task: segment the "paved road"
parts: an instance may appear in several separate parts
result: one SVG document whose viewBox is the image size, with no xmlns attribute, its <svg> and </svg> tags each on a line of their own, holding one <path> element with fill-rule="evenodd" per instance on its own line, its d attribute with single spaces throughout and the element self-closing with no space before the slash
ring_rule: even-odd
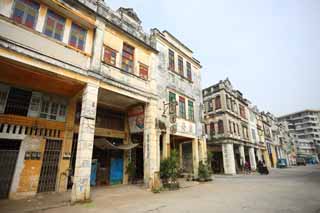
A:
<svg viewBox="0 0 320 213">
<path fill-rule="evenodd" d="M 244 212 L 249 213 L 271 213 L 275 212 L 288 213 L 320 213 L 320 166 L 307 166 L 284 169 L 278 169 L 272 170 L 269 176 L 252 175 L 234 176 L 217 176 L 213 182 L 198 185 L 188 188 L 184 188 L 177 191 L 165 192 L 158 194 L 154 194 L 140 188 L 132 186 L 114 188 L 109 190 L 103 189 L 93 190 L 93 203 L 57 208 L 49 209 L 45 211 L 46 213 L 67 212 L 73 213 L 92 212 L 115 212 L 119 213 L 126 212 L 142 212 L 147 213 L 154 212 L 173 213 L 188 212 L 197 213 L 201 212 L 232 213 Z"/>
</svg>

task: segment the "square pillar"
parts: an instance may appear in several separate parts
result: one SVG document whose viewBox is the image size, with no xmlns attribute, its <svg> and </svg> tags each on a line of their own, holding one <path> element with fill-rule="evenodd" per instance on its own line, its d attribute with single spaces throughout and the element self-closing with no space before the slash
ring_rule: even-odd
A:
<svg viewBox="0 0 320 213">
<path fill-rule="evenodd" d="M 75 169 L 74 180 L 72 189 L 71 200 L 73 202 L 85 201 L 90 199 L 90 186 L 91 164 L 92 157 L 94 138 L 95 126 L 98 91 L 99 87 L 96 85 L 88 83 L 85 88 L 82 97 L 82 105 L 80 123 L 78 136 L 78 140 L 76 160 Z"/>
<path fill-rule="evenodd" d="M 242 168 L 244 168 L 244 165 L 246 161 L 244 147 L 244 145 L 239 145 L 240 160 L 240 165 L 241 163 Z"/>
<path fill-rule="evenodd" d="M 192 142 L 192 147 L 193 163 L 193 172 L 194 178 L 198 178 L 198 174 L 199 162 L 199 150 L 198 139 L 193 139 Z"/>
<path fill-rule="evenodd" d="M 262 153 L 260 149 L 257 149 L 257 155 L 258 161 L 262 161 Z"/>
<path fill-rule="evenodd" d="M 249 157 L 251 169 L 253 171 L 255 171 L 257 167 L 256 162 L 254 149 L 253 147 L 249 147 Z"/>
<path fill-rule="evenodd" d="M 264 150 L 262 151 L 265 163 L 265 165 L 269 168 L 271 168 L 271 164 L 268 152 L 267 150 Z"/>
<path fill-rule="evenodd" d="M 165 134 L 164 132 L 162 139 L 163 139 L 162 144 L 163 142 L 162 146 L 163 144 L 163 154 L 162 152 L 163 159 L 165 159 L 169 156 L 170 152 L 170 130 L 167 130 Z"/>
<path fill-rule="evenodd" d="M 94 40 L 93 45 L 94 43 L 93 47 L 91 61 L 91 70 L 95 71 L 96 72 L 100 72 L 101 62 L 102 55 L 103 49 L 104 38 L 105 26 L 106 28 L 104 21 L 97 18 L 96 23 L 96 27 Z"/>
<path fill-rule="evenodd" d="M 236 174 L 235 161 L 234 153 L 233 144 L 229 143 L 230 144 L 222 144 L 223 160 L 224 169 L 224 173 L 230 175 L 234 175 Z"/>
<path fill-rule="evenodd" d="M 144 182 L 148 188 L 154 188 L 160 187 L 159 172 L 160 165 L 158 165 L 158 159 L 160 159 L 160 152 L 157 150 L 160 150 L 160 143 L 158 135 L 156 128 L 156 117 L 157 105 L 156 101 L 152 100 L 148 103 L 146 103 L 145 108 L 144 132 L 143 148 L 144 154 Z"/>
</svg>

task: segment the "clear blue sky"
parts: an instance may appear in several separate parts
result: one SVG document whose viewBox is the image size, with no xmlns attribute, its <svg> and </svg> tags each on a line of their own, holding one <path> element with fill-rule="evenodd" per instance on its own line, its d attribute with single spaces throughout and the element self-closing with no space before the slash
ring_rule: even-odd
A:
<svg viewBox="0 0 320 213">
<path fill-rule="evenodd" d="M 242 91 L 244 95 L 262 110 L 269 111 L 276 115 L 280 115 L 307 108 L 320 109 L 320 0 L 260 0 L 256 1 L 248 0 L 159 0 L 106 0 L 107 5 L 115 10 L 120 6 L 133 8 L 138 13 L 145 31 L 149 31 L 150 28 L 156 27 L 161 30 L 166 29 L 192 49 L 196 58 L 200 60 L 203 66 L 202 73 L 202 87 L 206 87 L 228 77 L 236 88 Z"/>
</svg>

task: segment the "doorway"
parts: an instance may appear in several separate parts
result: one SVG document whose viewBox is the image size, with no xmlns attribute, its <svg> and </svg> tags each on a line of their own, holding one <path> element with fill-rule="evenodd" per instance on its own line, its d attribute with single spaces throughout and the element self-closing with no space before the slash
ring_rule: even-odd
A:
<svg viewBox="0 0 320 213">
<path fill-rule="evenodd" d="M 56 183 L 58 170 L 60 156 L 62 145 L 62 140 L 47 139 L 46 141 L 45 150 L 43 155 L 43 159 L 40 176 L 39 180 L 38 191 L 39 192 L 46 192 L 55 191 L 56 187 Z"/>
<path fill-rule="evenodd" d="M 0 174 L 1 172 L 0 179 L 0 199 L 4 199 L 8 197 L 13 177 L 15 169 L 21 142 L 20 140 L 16 140 L 0 139 Z"/>
</svg>

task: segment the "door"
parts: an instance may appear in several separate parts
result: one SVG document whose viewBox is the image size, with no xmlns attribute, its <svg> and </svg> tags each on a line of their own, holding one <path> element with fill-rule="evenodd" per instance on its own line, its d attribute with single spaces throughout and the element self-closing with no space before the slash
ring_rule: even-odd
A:
<svg viewBox="0 0 320 213">
<path fill-rule="evenodd" d="M 0 139 L 0 191 L 0 199 L 5 198 L 7 198 L 9 193 L 15 168 L 20 146 L 20 141 L 16 140 L 14 140 Z"/>
<path fill-rule="evenodd" d="M 119 157 L 111 157 L 110 174 L 110 185 L 113 185 L 122 183 L 123 175 L 123 159 Z"/>
<path fill-rule="evenodd" d="M 47 139 L 46 141 L 45 150 L 43 155 L 43 159 L 41 171 L 40 175 L 38 188 L 38 192 L 44 192 L 55 191 L 56 185 L 57 176 L 59 161 L 61 150 L 62 144 L 62 140 L 57 140 Z"/>
</svg>

